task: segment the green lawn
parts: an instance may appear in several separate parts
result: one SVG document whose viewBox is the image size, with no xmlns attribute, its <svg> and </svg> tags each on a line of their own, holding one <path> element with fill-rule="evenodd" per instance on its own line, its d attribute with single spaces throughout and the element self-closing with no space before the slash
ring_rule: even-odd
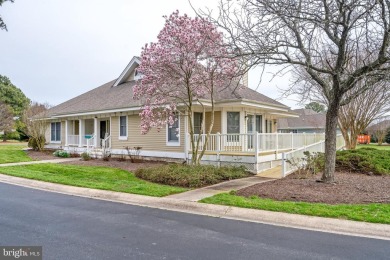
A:
<svg viewBox="0 0 390 260">
<path fill-rule="evenodd" d="M 84 166 L 68 165 L 54 164 L 37 164 L 33 165 L 0 167 L 0 173 L 31 179 L 82 187 L 137 194 L 160 197 L 182 192 L 188 190 L 184 188 L 175 187 L 151 183 L 137 178 L 132 173 L 116 168 Z"/>
<path fill-rule="evenodd" d="M 317 203 L 298 202 L 278 201 L 260 198 L 255 196 L 248 198 L 231 194 L 224 193 L 200 200 L 204 203 L 215 204 L 248 208 L 297 214 L 333 218 L 344 219 L 376 223 L 390 224 L 390 204 L 374 204 L 352 205 L 346 204 L 332 205 Z"/>
<path fill-rule="evenodd" d="M 26 147 L 26 145 L 24 144 L 13 144 L 7 145 L 1 144 L 0 147 L 0 164 L 18 162 L 32 161 L 32 160 L 22 149 Z"/>
<path fill-rule="evenodd" d="M 389 150 L 390 152 L 390 145 L 383 145 L 379 146 L 378 144 L 372 143 L 370 144 L 365 144 L 357 145 L 357 147 L 358 149 L 367 147 L 372 148 L 378 149 L 381 150 Z"/>
</svg>

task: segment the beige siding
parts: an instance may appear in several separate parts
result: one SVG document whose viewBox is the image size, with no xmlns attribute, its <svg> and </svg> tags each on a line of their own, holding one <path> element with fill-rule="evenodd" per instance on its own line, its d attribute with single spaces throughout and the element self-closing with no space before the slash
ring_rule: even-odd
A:
<svg viewBox="0 0 390 260">
<path fill-rule="evenodd" d="M 131 147 L 140 146 L 145 151 L 154 151 L 177 152 L 184 152 L 184 117 L 180 117 L 180 146 L 167 146 L 166 139 L 166 127 L 164 127 L 158 133 L 155 128 L 145 135 L 141 135 L 141 130 L 139 126 L 141 122 L 139 115 L 128 115 L 128 136 L 127 140 L 119 140 L 119 116 L 111 117 L 111 131 L 112 149 L 122 149 L 127 146 Z"/>
<path fill-rule="evenodd" d="M 50 136 L 51 131 L 50 133 L 51 129 L 51 123 L 49 122 L 48 121 L 47 126 L 45 133 L 45 139 L 46 143 L 50 143 L 51 135 Z"/>
<path fill-rule="evenodd" d="M 213 128 L 211 132 L 212 134 L 219 133 L 217 132 L 222 133 L 221 122 L 221 111 L 215 111 L 214 114 L 214 123 Z M 205 122 L 206 126 L 206 132 L 207 132 L 210 126 L 211 122 L 211 112 L 206 112 L 206 118 Z"/>
<path fill-rule="evenodd" d="M 61 145 L 65 145 L 65 137 L 66 139 L 65 132 L 65 121 L 61 121 Z"/>
</svg>

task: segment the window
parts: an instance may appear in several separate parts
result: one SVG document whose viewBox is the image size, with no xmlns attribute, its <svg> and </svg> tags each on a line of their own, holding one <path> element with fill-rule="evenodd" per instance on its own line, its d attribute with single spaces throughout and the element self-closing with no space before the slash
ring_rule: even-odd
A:
<svg viewBox="0 0 390 260">
<path fill-rule="evenodd" d="M 202 130 L 203 113 L 195 112 L 194 111 L 194 115 L 193 119 L 194 123 L 193 124 L 194 130 L 194 134 L 200 134 Z"/>
<path fill-rule="evenodd" d="M 262 115 L 256 115 L 256 132 L 261 133 L 262 133 Z"/>
<path fill-rule="evenodd" d="M 227 133 L 230 134 L 236 134 L 240 133 L 240 112 L 227 112 Z"/>
<path fill-rule="evenodd" d="M 119 119 L 119 131 L 120 129 L 119 139 L 127 139 L 127 116 L 120 116 Z"/>
<path fill-rule="evenodd" d="M 181 118 L 177 118 L 177 121 L 176 119 L 173 125 L 171 125 L 167 124 L 167 145 L 179 146 L 179 135 L 180 131 L 179 130 L 180 121 L 179 119 Z"/>
<path fill-rule="evenodd" d="M 51 142 L 60 142 L 61 140 L 61 123 L 59 122 L 54 122 L 52 123 L 51 124 Z"/>
<path fill-rule="evenodd" d="M 239 134 L 240 132 L 240 112 L 227 112 L 227 134 Z M 239 135 L 228 135 L 227 137 L 227 141 L 230 142 L 238 142 L 239 140 Z"/>
</svg>

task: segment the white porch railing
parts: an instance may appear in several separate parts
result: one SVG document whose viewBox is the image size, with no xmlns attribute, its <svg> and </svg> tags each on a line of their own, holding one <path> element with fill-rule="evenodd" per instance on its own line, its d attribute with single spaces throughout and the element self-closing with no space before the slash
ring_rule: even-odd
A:
<svg viewBox="0 0 390 260">
<path fill-rule="evenodd" d="M 289 150 L 293 150 L 310 145 L 325 139 L 324 134 L 314 133 L 307 134 L 305 133 L 300 134 L 290 133 L 252 133 L 248 134 L 210 134 L 206 147 L 206 152 L 218 152 L 216 153 L 225 152 L 227 153 L 232 152 L 248 153 L 263 152 L 275 152 Z M 202 150 L 205 144 L 206 134 L 194 135 L 195 146 L 199 140 L 199 150 Z M 191 151 L 192 146 L 189 135 L 187 139 L 188 143 L 187 146 Z"/>
<path fill-rule="evenodd" d="M 95 146 L 95 141 L 96 135 L 94 135 L 90 138 L 85 138 L 85 136 L 82 140 L 86 139 L 84 140 L 86 140 L 87 153 L 89 153 L 91 149 Z"/>
<path fill-rule="evenodd" d="M 297 170 L 298 167 L 303 166 L 305 162 L 302 159 L 305 157 L 304 152 L 309 151 L 310 153 L 321 152 L 325 152 L 325 142 L 326 141 L 322 140 L 321 141 L 308 145 L 296 150 L 284 153 L 282 153 L 282 177 L 284 177 L 289 174 L 296 170 Z M 341 134 L 336 136 L 336 148 L 337 150 L 341 149 L 345 146 L 345 142 L 343 137 Z M 290 163 L 286 161 L 294 162 Z"/>
<path fill-rule="evenodd" d="M 103 140 L 102 138 L 102 149 L 107 149 L 111 148 L 111 135 L 106 136 Z"/>
</svg>

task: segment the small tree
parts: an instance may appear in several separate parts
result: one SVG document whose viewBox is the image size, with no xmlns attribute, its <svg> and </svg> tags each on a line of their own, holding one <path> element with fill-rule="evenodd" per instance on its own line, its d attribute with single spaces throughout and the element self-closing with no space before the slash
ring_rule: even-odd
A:
<svg viewBox="0 0 390 260">
<path fill-rule="evenodd" d="M 14 124 L 13 115 L 9 106 L 5 104 L 0 102 L 0 131 L 3 131 L 3 141 L 4 143 L 7 139 L 7 133 L 12 130 Z"/>
<path fill-rule="evenodd" d="M 389 128 L 390 130 L 390 117 L 385 117 L 378 118 L 373 121 L 374 124 L 367 128 L 367 132 L 376 138 L 377 140 L 378 145 L 382 145 L 386 140 L 385 141 Z"/>
<path fill-rule="evenodd" d="M 387 144 L 390 144 L 390 126 L 387 130 L 387 134 L 386 135 L 385 140 Z"/>
<path fill-rule="evenodd" d="M 44 149 L 45 139 L 45 135 L 49 125 L 46 119 L 46 112 L 49 106 L 46 104 L 41 104 L 36 102 L 32 102 L 25 112 L 22 118 L 25 125 L 25 132 L 28 137 L 29 135 L 29 147 L 31 147 L 35 150 L 41 151 Z"/>
<path fill-rule="evenodd" d="M 311 102 L 305 105 L 306 110 L 307 109 L 311 109 L 316 112 L 318 113 L 322 113 L 326 111 L 325 106 L 317 102 L 313 101 L 314 102 Z"/>
<path fill-rule="evenodd" d="M 364 132 L 364 131 L 376 118 L 380 118 L 385 114 L 390 111 L 390 86 L 387 81 L 378 81 L 380 82 L 372 83 L 371 87 L 367 87 L 365 91 L 345 105 L 340 108 L 338 120 L 339 127 L 343 135 L 347 149 L 356 149 L 358 135 Z M 370 81 L 363 80 L 356 84 L 371 84 Z M 378 141 L 383 140 L 383 138 L 379 138 L 377 134 Z"/>
<path fill-rule="evenodd" d="M 165 26 L 159 34 L 157 43 L 152 43 L 144 47 L 141 56 L 141 62 L 138 71 L 144 75 L 134 89 L 134 98 L 143 100 L 143 108 L 140 114 L 142 134 L 146 134 L 152 127 L 160 129 L 168 124 L 172 126 L 180 115 L 188 116 L 190 140 L 192 150 L 192 163 L 198 165 L 205 151 L 209 136 L 212 130 L 214 122 L 215 93 L 228 86 L 237 75 L 238 69 L 236 62 L 228 57 L 230 53 L 228 48 L 224 46 L 222 35 L 211 22 L 202 18 L 191 18 L 186 15 L 180 16 L 177 11 L 165 18 Z M 199 104 L 205 112 L 207 107 L 211 110 L 211 117 L 210 124 L 206 132 L 206 136 L 203 140 L 203 150 L 199 151 L 201 137 L 195 138 L 192 116 L 194 104 Z M 203 118 L 202 125 L 206 122 Z"/>
<path fill-rule="evenodd" d="M 0 29 L 5 30 L 7 31 L 7 27 L 1 16 L 0 17 Z M 15 1 L 13 0 L 0 0 L 0 7 L 4 4 L 2 3 L 9 1 L 13 3 Z"/>
</svg>

